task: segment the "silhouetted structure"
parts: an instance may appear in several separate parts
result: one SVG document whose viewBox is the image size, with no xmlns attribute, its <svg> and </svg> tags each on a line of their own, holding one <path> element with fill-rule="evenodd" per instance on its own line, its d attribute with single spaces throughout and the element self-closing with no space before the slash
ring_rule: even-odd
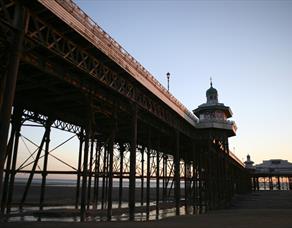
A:
<svg viewBox="0 0 292 228">
<path fill-rule="evenodd" d="M 193 212 L 208 210 L 227 206 L 235 192 L 243 193 L 249 191 L 249 176 L 241 162 L 229 152 L 228 137 L 235 135 L 235 124 L 227 120 L 231 115 L 230 109 L 217 102 L 216 91 L 211 87 L 207 92 L 207 103 L 194 111 L 200 116 L 200 121 L 176 99 L 142 66 L 70 0 L 40 0 L 36 1 L 0 0 L 1 95 L 0 178 L 4 175 L 1 191 L 1 214 L 9 216 L 12 203 L 22 208 L 28 205 L 27 196 L 35 174 L 41 174 L 42 180 L 40 188 L 39 209 L 45 210 L 46 179 L 48 174 L 60 174 L 75 175 L 77 181 L 76 190 L 75 208 L 80 210 L 81 221 L 85 220 L 88 210 L 104 216 L 111 220 L 113 210 L 121 207 L 126 186 L 130 221 L 134 219 L 138 201 L 145 212 L 147 220 L 151 209 L 150 184 L 156 182 L 155 210 L 158 216 L 161 203 L 175 208 L 178 215 L 181 206 L 193 208 Z M 57 170 L 48 170 L 47 163 L 52 155 L 50 149 L 51 128 L 57 128 L 77 135 L 80 143 L 77 167 L 71 167 L 71 171 Z M 33 154 L 34 160 L 30 166 L 26 160 L 23 165 L 17 168 L 18 143 L 21 136 L 21 129 L 24 125 L 32 127 L 36 126 L 45 128 L 41 142 Z M 20 202 L 13 202 L 15 175 L 26 172 L 29 176 Z M 117 207 L 113 207 L 113 182 L 119 182 Z M 36 169 L 42 163 L 41 171 Z M 9 132 L 9 122 L 12 128 Z"/>
<path fill-rule="evenodd" d="M 250 156 L 248 154 L 245 164 L 247 168 L 251 174 L 252 184 L 252 190 L 292 190 L 292 163 L 290 163 L 286 160 L 277 159 L 265 160 L 262 163 L 255 165 L 252 164 L 255 163 L 250 160 Z"/>
</svg>

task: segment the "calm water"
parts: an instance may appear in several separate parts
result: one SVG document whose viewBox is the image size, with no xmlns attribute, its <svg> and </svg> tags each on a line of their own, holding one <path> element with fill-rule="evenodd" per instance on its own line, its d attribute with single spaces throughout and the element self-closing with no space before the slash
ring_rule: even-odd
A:
<svg viewBox="0 0 292 228">
<path fill-rule="evenodd" d="M 45 207 L 44 210 L 60 210 L 69 211 L 68 215 L 63 214 L 62 216 L 58 215 L 59 216 L 54 216 L 54 214 L 40 215 L 36 212 L 40 209 L 37 207 L 27 207 L 21 211 L 26 214 L 19 216 L 19 208 L 12 208 L 11 215 L 8 220 L 9 222 L 26 221 L 48 221 L 71 222 L 80 222 L 80 215 L 76 211 L 73 206 L 64 206 L 62 207 Z M 149 214 L 149 220 L 157 220 L 169 217 L 175 216 L 176 212 L 175 208 L 167 208 L 159 210 L 159 214 L 160 215 L 156 216 L 156 210 L 151 210 Z M 128 213 L 122 213 L 118 215 L 113 215 L 111 221 L 128 221 L 129 217 Z M 98 215 L 98 216 L 93 215 L 86 217 L 86 221 L 107 221 L 106 216 L 102 216 Z M 147 216 L 146 212 L 135 213 L 135 221 L 147 221 Z M 180 206 L 180 215 L 193 214 L 193 208 L 191 207 L 186 208 L 185 206 Z M 113 203 L 113 208 L 118 206 L 117 202 Z M 123 208 L 128 207 L 128 203 L 124 203 Z M 75 213 L 70 213 L 70 211 L 75 211 Z M 150 204 L 154 205 L 155 203 L 153 202 Z M 137 202 L 137 208 L 139 206 Z"/>
<path fill-rule="evenodd" d="M 24 207 L 21 212 L 18 207 L 11 207 L 11 216 L 7 221 L 53 221 L 76 222 L 80 221 L 80 217 L 79 212 L 74 206 L 64 206 L 50 206 L 44 207 L 43 213 L 44 212 L 48 211 L 50 213 L 44 213 L 41 216 L 39 212 L 39 207 Z M 151 208 L 152 205 L 152 210 L 150 210 L 149 216 L 149 220 L 163 219 L 168 217 L 175 216 L 175 208 L 164 208 L 159 210 L 158 217 L 156 214 L 155 206 L 157 202 L 153 201 L 149 203 Z M 128 208 L 128 202 L 123 202 L 121 207 L 122 209 L 122 214 L 116 211 L 118 207 L 118 202 L 113 202 L 113 212 L 112 221 L 128 221 L 129 219 L 128 210 L 125 208 Z M 49 186 L 76 187 L 76 180 L 68 179 L 47 179 L 47 185 Z M 147 221 L 146 206 L 145 208 L 138 210 L 142 203 L 138 202 L 136 204 L 137 211 L 144 211 L 135 214 L 135 221 Z M 106 209 L 101 213 L 98 214 L 103 214 L 103 216 L 97 216 L 93 215 L 86 218 L 87 221 L 106 221 Z M 180 209 L 180 214 L 183 215 L 193 213 L 193 208 L 189 207 L 182 206 Z M 16 178 L 16 184 L 26 184 L 28 178 Z M 36 178 L 32 182 L 33 185 L 41 185 L 41 179 Z M 119 180 L 114 179 L 113 183 L 113 187 L 119 187 Z M 156 188 L 156 182 L 151 180 L 150 185 L 151 188 Z M 123 186 L 127 188 L 129 184 L 128 180 L 123 180 Z M 136 179 L 136 186 L 138 189 L 141 185 L 141 181 Z M 102 178 L 100 178 L 100 186 L 102 186 Z M 98 204 L 97 209 L 101 208 L 101 204 Z M 180 188 L 184 188 L 184 183 L 182 183 Z M 146 181 L 143 186 L 146 187 Z M 162 188 L 162 180 L 160 185 Z M 162 201 L 160 205 L 163 205 Z M 22 215 L 20 217 L 20 211 Z"/>
<path fill-rule="evenodd" d="M 77 183 L 76 179 L 52 179 L 48 178 L 46 181 L 46 185 L 51 186 L 76 187 L 76 183 Z M 27 182 L 27 178 L 17 177 L 15 180 L 16 184 L 26 184 Z M 41 185 L 42 179 L 38 178 L 34 178 L 32 181 L 32 184 L 39 185 Z M 118 178 L 114 178 L 113 181 L 113 187 L 119 187 L 119 182 Z M 155 180 L 151 180 L 150 183 L 150 188 L 156 188 L 156 182 Z M 123 187 L 128 187 L 129 185 L 129 181 L 126 179 L 124 179 L 123 182 Z M 136 179 L 136 186 L 137 188 L 141 187 L 141 181 L 140 179 Z M 102 187 L 102 178 L 99 178 L 99 187 Z M 185 186 L 183 181 L 181 181 L 181 188 L 184 188 Z M 160 180 L 160 186 L 162 189 L 163 185 L 162 180 Z M 146 179 L 144 179 L 144 188 L 146 188 Z M 168 185 L 169 188 L 171 184 L 171 181 Z M 92 184 L 93 182 L 93 177 L 92 179 Z"/>
</svg>

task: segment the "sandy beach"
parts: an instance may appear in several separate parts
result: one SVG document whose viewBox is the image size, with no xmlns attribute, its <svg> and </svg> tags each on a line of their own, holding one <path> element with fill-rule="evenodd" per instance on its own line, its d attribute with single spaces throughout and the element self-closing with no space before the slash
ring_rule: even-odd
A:
<svg viewBox="0 0 292 228">
<path fill-rule="evenodd" d="M 76 187 L 70 186 L 51 186 L 46 186 L 45 199 L 45 204 L 50 206 L 59 205 L 75 205 Z M 32 185 L 29 190 L 27 197 L 26 204 L 30 205 L 34 205 L 39 203 L 40 193 L 40 185 Z M 16 184 L 14 188 L 13 199 L 13 204 L 17 205 L 20 201 L 22 197 L 24 191 L 25 185 L 21 184 Z M 127 201 L 129 196 L 128 188 L 123 186 L 122 195 L 122 201 Z M 118 201 L 119 191 L 118 187 L 113 187 L 113 191 L 112 200 L 114 201 Z M 150 188 L 150 200 L 156 200 L 156 188 Z M 138 203 L 141 198 L 141 189 L 136 187 L 136 199 Z M 100 186 L 99 191 L 99 200 L 101 199 L 102 193 L 102 189 Z M 146 188 L 144 188 L 144 203 L 146 200 Z M 160 189 L 160 198 L 162 198 L 162 189 Z M 184 194 L 184 191 L 181 191 L 182 198 Z M 170 192 L 173 194 L 173 191 Z"/>
<path fill-rule="evenodd" d="M 218 228 L 216 227 L 231 228 L 256 228 L 260 227 L 271 228 L 292 228 L 292 191 L 262 191 L 243 196 L 236 196 L 233 201 L 230 209 L 224 210 L 213 211 L 200 215 L 194 215 L 176 216 L 156 221 L 142 222 L 87 222 L 83 223 L 77 222 L 17 222 L 1 223 L 1 228 L 17 228 L 21 226 L 23 228 L 40 228 L 53 228 L 51 227 L 70 228 L 80 227 L 89 228 L 98 226 L 107 228 L 130 227 L 128 228 L 135 227 L 146 228 L 150 227 L 155 228 L 177 227 L 179 226 L 183 227 Z"/>
</svg>

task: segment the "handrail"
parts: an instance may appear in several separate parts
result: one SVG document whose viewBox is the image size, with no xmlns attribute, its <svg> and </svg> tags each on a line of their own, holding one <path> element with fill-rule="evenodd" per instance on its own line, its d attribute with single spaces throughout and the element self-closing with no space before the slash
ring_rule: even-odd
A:
<svg viewBox="0 0 292 228">
<path fill-rule="evenodd" d="M 229 156 L 235 160 L 237 162 L 244 167 L 245 167 L 245 165 L 234 153 L 229 150 Z"/>
<path fill-rule="evenodd" d="M 108 34 L 96 23 L 81 9 L 71 0 L 54 0 L 62 7 L 84 26 L 85 26 L 88 31 L 86 32 L 93 34 L 92 38 L 86 33 L 85 35 L 99 47 L 105 54 L 109 54 L 112 58 L 126 70 L 130 73 L 133 69 L 140 75 L 131 75 L 137 77 L 141 77 L 150 83 L 172 103 L 184 113 L 188 118 L 185 118 L 188 122 L 193 121 L 193 125 L 198 122 L 198 118 L 193 114 L 165 88 L 162 84 L 133 57 L 117 42 Z M 53 4 L 54 1 L 39 0 L 43 5 L 48 6 L 49 4 Z M 184 117 L 186 116 L 179 114 Z M 49 9 L 52 10 L 52 8 Z"/>
</svg>

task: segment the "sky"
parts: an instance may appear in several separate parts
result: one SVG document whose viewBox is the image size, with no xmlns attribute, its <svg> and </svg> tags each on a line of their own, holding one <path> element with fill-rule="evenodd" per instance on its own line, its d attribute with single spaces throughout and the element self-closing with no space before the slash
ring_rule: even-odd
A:
<svg viewBox="0 0 292 228">
<path fill-rule="evenodd" d="M 238 127 L 237 136 L 230 139 L 230 148 L 241 160 L 245 160 L 247 153 L 257 163 L 270 159 L 284 159 L 292 161 L 292 102 L 292 10 L 292 1 L 277 0 L 273 1 L 260 1 L 238 0 L 232 1 L 158 0 L 74 0 L 82 9 L 113 38 L 119 43 L 166 87 L 166 73 L 170 71 L 170 92 L 191 111 L 206 100 L 205 93 L 209 86 L 210 76 L 213 80 L 213 85 L 219 92 L 219 101 L 230 107 L 234 114 L 232 119 L 236 122 Z"/>
<path fill-rule="evenodd" d="M 246 160 L 247 153 L 251 155 L 251 159 L 257 164 L 270 159 L 282 159 L 292 161 L 292 100 L 292 1 L 278 0 L 274 1 L 246 0 L 223 1 L 217 0 L 210 1 L 180 0 L 74 0 L 78 5 L 99 25 L 150 72 L 162 84 L 167 87 L 166 73 L 170 71 L 170 92 L 191 111 L 207 100 L 205 94 L 210 85 L 210 76 L 213 80 L 213 85 L 219 92 L 219 101 L 230 107 L 234 114 L 232 118 L 238 126 L 237 135 L 229 140 L 229 147 L 237 156 L 242 161 Z M 36 149 L 24 136 L 39 144 L 43 134 L 43 129 L 23 126 L 21 133 L 20 147 L 22 151 L 19 155 L 18 167 Z M 77 168 L 78 148 L 78 140 L 76 136 L 71 141 L 56 150 L 51 154 Z M 52 149 L 73 135 L 63 131 L 52 129 L 50 148 Z M 73 170 L 50 156 L 49 169 L 62 170 Z M 39 169 L 43 169 L 41 160 Z"/>
</svg>

